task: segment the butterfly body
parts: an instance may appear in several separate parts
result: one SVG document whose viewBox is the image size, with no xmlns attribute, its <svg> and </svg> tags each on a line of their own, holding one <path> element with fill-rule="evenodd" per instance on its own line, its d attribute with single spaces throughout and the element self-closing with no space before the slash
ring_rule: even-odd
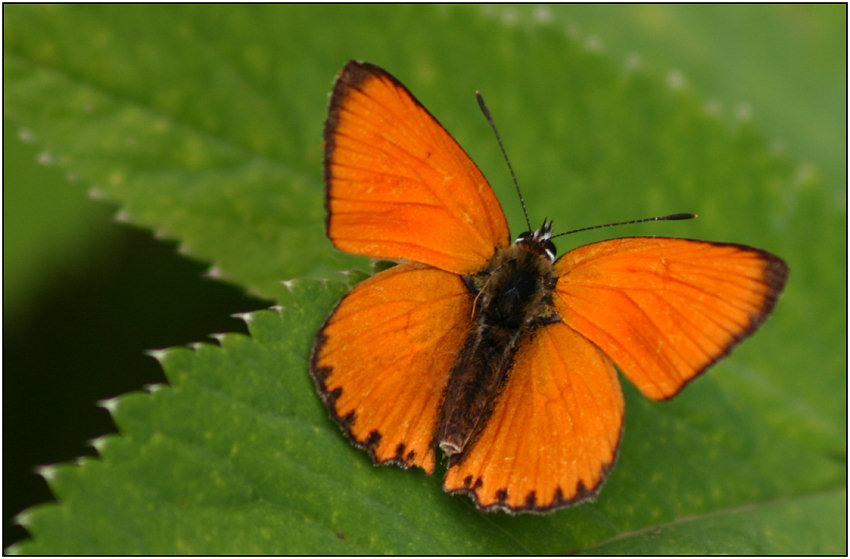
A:
<svg viewBox="0 0 850 559">
<path fill-rule="evenodd" d="M 535 235 L 523 234 L 520 242 L 497 251 L 487 268 L 479 274 L 462 277 L 473 298 L 471 323 L 472 328 L 449 376 L 437 429 L 436 446 L 455 463 L 462 460 L 464 451 L 488 420 L 494 403 L 509 376 L 516 352 L 520 345 L 539 325 L 557 320 L 551 297 L 556 280 L 552 262 L 547 253 L 548 238 L 542 241 L 542 231 L 550 231 L 545 225 Z"/>
<path fill-rule="evenodd" d="M 365 450 L 375 463 L 418 467 L 431 474 L 442 455 L 446 460 L 445 491 L 469 495 L 482 511 L 546 512 L 591 498 L 599 491 L 617 455 L 623 425 L 624 403 L 616 368 L 650 399 L 668 400 L 765 322 L 784 286 L 789 269 L 779 257 L 744 245 L 659 237 L 618 238 L 575 248 L 556 259 L 549 223 L 512 244 L 502 208 L 480 170 L 443 127 L 398 80 L 377 66 L 352 60 L 343 69 L 334 86 L 324 133 L 328 238 L 342 251 L 402 262 L 358 284 L 338 303 L 316 336 L 310 370 L 319 395 L 335 421 L 356 447 Z"/>
</svg>

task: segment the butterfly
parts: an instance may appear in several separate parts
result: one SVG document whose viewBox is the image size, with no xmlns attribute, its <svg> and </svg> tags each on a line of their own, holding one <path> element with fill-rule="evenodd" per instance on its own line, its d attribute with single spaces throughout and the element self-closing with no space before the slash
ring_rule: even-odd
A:
<svg viewBox="0 0 850 559">
<path fill-rule="evenodd" d="M 647 397 L 658 401 L 674 397 L 683 387 L 756 330 L 772 310 L 789 274 L 785 262 L 768 252 L 741 245 L 659 237 L 617 238 L 580 247 L 556 258 L 550 221 L 511 242 L 505 214 L 483 174 L 455 140 L 397 79 L 376 65 L 350 60 L 335 81 L 324 131 L 324 168 L 326 184 L 327 235 L 337 249 L 353 254 L 403 262 L 356 285 L 337 305 L 316 336 L 311 359 L 311 375 L 324 405 L 354 445 L 366 451 L 375 463 L 418 467 L 431 474 L 442 454 L 446 467 L 443 488 L 451 494 L 468 494 L 480 510 L 541 513 L 595 497 L 615 460 L 623 429 L 624 401 L 615 366 Z"/>
</svg>

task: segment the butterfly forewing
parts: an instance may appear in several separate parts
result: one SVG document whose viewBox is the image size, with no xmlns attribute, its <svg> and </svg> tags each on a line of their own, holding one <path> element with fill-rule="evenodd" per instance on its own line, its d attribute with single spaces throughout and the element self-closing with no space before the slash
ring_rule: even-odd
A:
<svg viewBox="0 0 850 559">
<path fill-rule="evenodd" d="M 753 332 L 770 312 L 786 281 L 787 267 L 780 259 L 766 252 L 739 245 L 666 238 L 638 238 L 615 239 L 581 247 L 564 255 L 555 265 L 559 278 L 555 294 L 556 306 L 563 321 L 595 344 L 614 360 L 626 376 L 648 397 L 661 400 L 674 396 L 688 382 L 729 351 L 734 345 Z"/>
<path fill-rule="evenodd" d="M 509 245 L 510 239 L 504 214 L 492 190 L 475 164 L 455 141 L 401 83 L 378 67 L 366 63 L 350 62 L 342 71 L 333 91 L 325 133 L 325 170 L 327 186 L 328 235 L 337 247 L 347 252 L 379 258 L 405 259 L 421 262 L 455 273 L 475 273 L 485 266 L 497 248 Z"/>
</svg>

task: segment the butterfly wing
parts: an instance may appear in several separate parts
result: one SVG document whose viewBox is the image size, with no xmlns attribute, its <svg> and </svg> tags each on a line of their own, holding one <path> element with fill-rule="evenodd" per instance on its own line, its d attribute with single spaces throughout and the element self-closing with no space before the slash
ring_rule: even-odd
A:
<svg viewBox="0 0 850 559">
<path fill-rule="evenodd" d="M 336 247 L 346 252 L 380 258 L 413 260 L 459 274 L 475 273 L 484 267 L 498 247 L 508 246 L 510 239 L 507 224 L 499 202 L 477 166 L 439 123 L 402 84 L 379 67 L 366 63 L 351 61 L 344 67 L 334 87 L 324 134 L 328 216 L 327 234 Z"/>
<path fill-rule="evenodd" d="M 469 493 L 480 508 L 505 510 L 510 512 L 529 511 L 541 512 L 588 498 L 596 493 L 615 459 L 623 421 L 624 402 L 613 364 L 598 348 L 563 323 L 541 326 L 519 350 L 507 384 L 498 398 L 491 416 L 475 443 L 459 463 L 449 466 L 443 487 L 451 493 Z"/>
<path fill-rule="evenodd" d="M 387 270 L 359 284 L 343 298 L 317 336 L 313 352 L 311 372 L 319 392 L 333 416 L 356 445 L 368 451 L 376 463 L 395 463 L 403 467 L 419 466 L 429 473 L 433 471 L 435 459 L 432 443 L 443 391 L 450 370 L 468 332 L 471 310 L 470 294 L 457 275 L 415 263 L 406 263 Z"/>
<path fill-rule="evenodd" d="M 788 269 L 784 262 L 772 254 L 745 246 L 668 238 L 621 238 L 583 246 L 564 255 L 555 264 L 558 280 L 554 295 L 555 305 L 562 320 L 605 352 L 645 396 L 658 400 L 673 397 L 689 381 L 731 350 L 733 346 L 755 331 L 771 311 L 786 281 Z"/>
</svg>

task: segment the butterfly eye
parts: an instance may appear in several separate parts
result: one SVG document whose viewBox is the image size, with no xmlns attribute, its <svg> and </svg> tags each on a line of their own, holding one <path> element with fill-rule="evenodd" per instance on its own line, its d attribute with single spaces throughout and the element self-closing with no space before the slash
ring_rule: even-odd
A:
<svg viewBox="0 0 850 559">
<path fill-rule="evenodd" d="M 529 231 L 522 233 L 516 240 L 514 244 L 525 243 L 533 244 L 532 248 L 545 255 L 550 261 L 554 262 L 556 254 L 556 248 L 554 244 L 551 240 L 552 222 L 544 220 L 542 226 L 537 230 L 533 232 Z"/>
<path fill-rule="evenodd" d="M 554 262 L 557 251 L 555 246 L 552 241 L 547 240 L 543 244 L 544 249 L 546 254 L 550 261 Z"/>
</svg>

